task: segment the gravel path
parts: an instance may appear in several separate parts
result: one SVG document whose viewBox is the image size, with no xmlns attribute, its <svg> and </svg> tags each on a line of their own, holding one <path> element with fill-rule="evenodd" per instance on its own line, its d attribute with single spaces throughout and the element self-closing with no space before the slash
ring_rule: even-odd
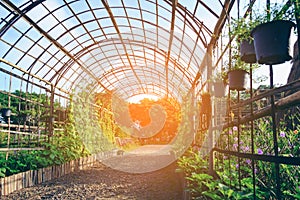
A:
<svg viewBox="0 0 300 200">
<path fill-rule="evenodd" d="M 28 199 L 32 200 L 43 199 L 70 199 L 109 200 L 122 199 L 153 200 L 178 200 L 182 199 L 182 189 L 179 174 L 175 173 L 176 165 L 175 163 L 157 171 L 140 174 L 132 174 L 114 170 L 100 163 L 96 163 L 94 166 L 84 170 L 64 176 L 58 179 L 47 182 L 43 184 L 20 190 L 2 198 L 3 200 L 14 199 Z"/>
</svg>

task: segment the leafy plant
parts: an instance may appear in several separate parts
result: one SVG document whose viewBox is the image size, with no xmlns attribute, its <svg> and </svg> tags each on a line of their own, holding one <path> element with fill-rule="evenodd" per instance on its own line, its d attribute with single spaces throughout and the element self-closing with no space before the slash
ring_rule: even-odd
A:
<svg viewBox="0 0 300 200">
<path fill-rule="evenodd" d="M 215 158 L 215 169 L 218 175 L 217 177 L 208 175 L 208 162 L 199 153 L 190 150 L 184 156 L 179 159 L 178 163 L 179 167 L 184 170 L 188 181 L 188 189 L 191 193 L 193 199 L 202 199 L 206 198 L 215 199 L 253 199 L 253 188 L 252 165 L 253 160 L 239 158 L 218 153 Z M 276 199 L 276 194 L 275 167 L 274 163 L 259 161 L 254 161 L 254 167 L 256 191 L 256 199 Z M 300 153 L 299 148 L 300 131 L 299 114 L 291 117 L 290 121 L 295 123 L 287 126 L 286 122 L 282 123 L 278 128 L 278 148 L 280 156 L 295 157 L 299 157 Z M 270 117 L 266 117 L 254 121 L 254 154 L 274 155 L 272 124 Z M 280 164 L 280 173 L 282 198 L 287 199 L 300 199 L 300 187 L 299 183 L 300 171 L 300 167 L 296 165 L 292 165 Z M 225 137 L 220 138 L 220 145 L 224 145 L 224 150 L 237 151 L 238 145 L 238 134 L 237 127 L 224 130 Z M 240 126 L 240 142 L 239 146 L 240 152 L 247 153 L 251 152 L 250 134 L 248 126 Z"/>
<path fill-rule="evenodd" d="M 223 70 L 218 72 L 213 76 L 212 81 L 215 82 L 224 82 L 222 83 L 227 84 L 228 76 L 227 77 L 227 72 Z"/>
<path fill-rule="evenodd" d="M 288 3 L 282 4 L 276 3 L 270 4 L 270 8 L 267 8 L 264 12 L 255 15 L 256 20 L 260 21 L 262 23 L 269 22 L 267 21 L 282 20 L 287 20 L 294 21 L 295 19 L 295 13 L 296 9 L 294 5 L 297 0 L 293 0 Z"/>
<path fill-rule="evenodd" d="M 245 40 L 250 42 L 250 44 L 253 40 L 253 37 L 251 36 L 251 32 L 260 22 L 258 19 L 254 20 L 247 18 L 239 18 L 237 19 L 233 19 L 231 23 L 231 29 L 230 34 L 235 36 L 236 37 L 236 41 L 238 45 L 239 46 L 241 42 Z"/>
</svg>

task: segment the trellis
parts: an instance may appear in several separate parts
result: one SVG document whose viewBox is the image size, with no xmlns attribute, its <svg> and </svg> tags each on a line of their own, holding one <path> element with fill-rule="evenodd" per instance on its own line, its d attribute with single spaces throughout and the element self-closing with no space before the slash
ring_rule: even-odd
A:
<svg viewBox="0 0 300 200">
<path fill-rule="evenodd" d="M 22 5 L 8 0 L 0 1 L 1 11 L 6 14 L 1 18 L 0 29 L 0 42 L 1 48 L 0 69 L 1 75 L 0 84 L 6 85 L 0 92 L 8 99 L 7 103 L 1 107 L 11 108 L 11 99 L 18 99 L 20 105 L 24 103 L 24 110 L 20 108 L 12 114 L 19 115 L 23 111 L 35 110 L 40 111 L 42 107 L 45 112 L 37 115 L 37 123 L 33 125 L 27 119 L 21 123 L 11 122 L 8 115 L 8 124 L 0 124 L 2 134 L 6 137 L 4 146 L 0 148 L 0 151 L 9 152 L 21 150 L 39 150 L 43 148 L 41 141 L 50 139 L 55 131 L 61 131 L 64 123 L 66 103 L 70 100 L 70 96 L 76 88 L 89 88 L 89 93 L 114 92 L 127 99 L 142 94 L 150 94 L 160 97 L 169 96 L 182 103 L 186 93 L 194 93 L 197 100 L 201 100 L 201 94 L 204 90 L 208 92 L 212 92 L 212 86 L 209 80 L 214 71 L 223 63 L 223 59 L 228 53 L 233 37 L 224 42 L 221 35 L 233 9 L 235 4 L 240 5 L 240 1 L 226 0 L 215 3 L 195 0 L 190 2 L 177 0 L 119 1 L 59 1 L 50 8 L 45 0 L 28 1 Z M 208 130 L 208 146 L 213 148 L 216 129 L 229 128 L 238 124 L 238 133 L 241 133 L 240 123 L 249 125 L 252 134 L 255 127 L 252 122 L 259 118 L 274 114 L 275 110 L 285 110 L 291 107 L 299 105 L 299 91 L 274 102 L 260 111 L 253 106 L 258 100 L 292 90 L 299 90 L 300 84 L 298 80 L 287 85 L 270 90 L 258 95 L 254 96 L 252 85 L 250 91 L 250 99 L 229 105 L 226 125 L 222 124 L 223 116 L 213 115 L 213 122 L 215 127 L 209 129 L 205 125 L 204 130 Z M 254 152 L 253 135 L 251 135 L 251 153 L 244 153 L 227 149 L 221 145 L 215 147 L 210 155 L 210 169 L 212 174 L 215 164 L 221 164 L 218 160 L 214 162 L 214 152 L 235 157 L 239 160 L 246 158 L 252 159 L 252 175 L 255 184 L 254 160 L 258 160 L 280 164 L 299 165 L 299 158 L 262 155 L 258 155 Z M 250 0 L 243 16 L 245 18 L 256 1 Z M 224 105 L 226 101 L 213 97 L 213 99 L 219 106 L 214 107 L 217 111 L 221 109 L 219 105 Z M 241 116 L 241 108 L 247 105 L 251 110 Z M 205 13 L 214 23 L 207 23 L 200 13 Z M 36 91 L 39 98 L 34 100 L 30 94 Z M 229 115 L 231 111 L 237 113 L 233 121 Z M 44 13 L 39 17 L 33 13 L 40 10 Z M 281 183 L 277 168 L 277 185 Z M 19 96 L 14 94 L 15 88 L 21 92 Z M 23 143 L 27 136 L 30 143 Z M 280 188 L 276 193 L 280 197 Z M 222 45 L 227 42 L 225 49 Z"/>
</svg>

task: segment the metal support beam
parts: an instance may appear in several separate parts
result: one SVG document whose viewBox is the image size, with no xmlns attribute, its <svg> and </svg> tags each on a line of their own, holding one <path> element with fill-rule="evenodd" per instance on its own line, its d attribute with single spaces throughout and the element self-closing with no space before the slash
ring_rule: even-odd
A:
<svg viewBox="0 0 300 200">
<path fill-rule="evenodd" d="M 168 83 L 169 85 L 168 74 L 169 74 L 168 67 L 170 58 L 170 54 L 172 46 L 173 38 L 174 38 L 174 34 L 175 18 L 176 14 L 177 0 L 172 0 L 172 12 L 171 25 L 170 29 L 169 42 L 167 55 L 165 64 L 166 76 L 166 90 L 167 90 L 166 92 L 168 97 L 169 90 Z"/>
<path fill-rule="evenodd" d="M 9 30 L 10 27 L 23 16 L 21 15 L 24 14 L 28 12 L 35 7 L 41 3 L 45 1 L 46 0 L 38 0 L 36 1 L 35 1 L 28 6 L 24 8 L 21 12 L 23 13 L 21 14 L 15 14 L 14 17 L 11 18 L 0 30 L 0 38 L 4 35 L 7 30 Z M 0 4 L 1 5 L 4 7 L 6 7 L 1 1 Z"/>
<path fill-rule="evenodd" d="M 128 61 L 131 69 L 135 76 L 138 82 L 141 86 L 141 90 L 142 89 L 144 93 L 146 93 L 145 89 L 142 86 L 142 82 L 139 77 L 136 73 L 131 62 L 131 58 L 130 60 L 129 56 L 127 52 L 127 49 L 122 36 L 117 23 L 111 10 L 106 0 L 101 0 L 102 3 L 105 7 L 115 28 L 120 40 L 121 40 L 122 45 L 126 55 Z"/>
<path fill-rule="evenodd" d="M 106 90 L 109 91 L 102 83 L 98 81 L 97 77 L 88 69 L 81 64 L 77 59 L 59 43 L 51 36 L 39 26 L 30 18 L 18 8 L 11 2 L 8 0 L 3 0 L 4 3 L 8 6 L 15 12 L 19 15 L 23 17 L 25 21 L 26 21 L 31 25 L 37 30 L 39 31 L 41 35 L 42 35 L 46 38 L 60 50 L 65 54 L 72 60 L 81 67 L 83 71 L 90 75 L 98 84 Z"/>
</svg>

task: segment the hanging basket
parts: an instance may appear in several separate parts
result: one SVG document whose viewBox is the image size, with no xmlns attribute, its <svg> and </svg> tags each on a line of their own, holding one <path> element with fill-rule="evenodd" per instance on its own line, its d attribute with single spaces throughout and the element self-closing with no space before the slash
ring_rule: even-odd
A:
<svg viewBox="0 0 300 200">
<path fill-rule="evenodd" d="M 2 108 L 1 111 L 2 116 L 5 117 L 10 117 L 11 115 L 11 110 L 8 108 Z"/>
<path fill-rule="evenodd" d="M 245 62 L 246 63 L 256 63 L 256 56 L 255 52 L 254 41 L 248 40 L 243 40 L 242 42 L 241 40 L 240 47 L 240 52 L 241 60 Z"/>
<path fill-rule="evenodd" d="M 252 30 L 251 34 L 254 39 L 254 43 L 257 61 L 261 64 L 278 64 L 283 63 L 291 59 L 290 52 L 289 37 L 290 39 L 291 28 L 295 26 L 293 22 L 285 20 L 277 20 L 275 21 L 269 22 L 261 24 Z"/>
<path fill-rule="evenodd" d="M 220 98 L 220 97 L 224 97 L 226 94 L 227 88 L 227 84 L 222 81 L 217 81 L 213 83 L 214 92 L 214 96 Z"/>
<path fill-rule="evenodd" d="M 212 110 L 211 97 L 209 93 L 206 93 L 201 95 L 202 100 L 201 105 L 199 116 L 199 130 L 203 131 L 208 130 L 208 129 L 210 125 L 212 113 Z"/>
<path fill-rule="evenodd" d="M 249 77 L 249 75 L 247 71 L 239 69 L 235 70 L 233 70 L 228 72 L 228 77 L 229 89 L 232 90 L 239 90 L 237 91 L 245 90 L 247 88 Z"/>
</svg>

